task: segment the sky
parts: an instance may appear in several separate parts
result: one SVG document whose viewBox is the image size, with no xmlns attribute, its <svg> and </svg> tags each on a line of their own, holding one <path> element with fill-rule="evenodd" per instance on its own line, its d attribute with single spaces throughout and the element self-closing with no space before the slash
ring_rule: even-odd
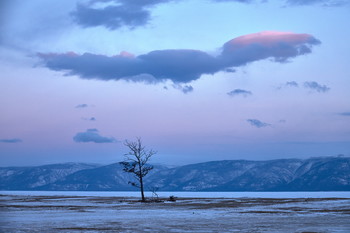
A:
<svg viewBox="0 0 350 233">
<path fill-rule="evenodd" d="M 178 165 L 208 161 L 241 159 L 254 160 L 297 158 L 341 155 L 350 156 L 350 28 L 350 2 L 346 0 L 100 0 L 1 0 L 0 5 L 0 166 L 29 166 L 53 163 L 76 162 L 107 164 L 122 161 L 127 150 L 124 144 L 125 140 L 133 141 L 140 136 L 146 148 L 158 151 L 151 161 L 158 164 Z"/>
</svg>

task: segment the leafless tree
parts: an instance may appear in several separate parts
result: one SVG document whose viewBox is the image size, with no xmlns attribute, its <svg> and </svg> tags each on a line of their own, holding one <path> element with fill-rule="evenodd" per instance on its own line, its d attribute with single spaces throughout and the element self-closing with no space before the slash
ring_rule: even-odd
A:
<svg viewBox="0 0 350 233">
<path fill-rule="evenodd" d="M 132 173 L 136 179 L 136 182 L 128 181 L 131 185 L 140 189 L 141 194 L 142 202 L 145 202 L 144 189 L 144 178 L 154 167 L 147 163 L 153 155 L 158 152 L 151 150 L 146 150 L 145 146 L 143 146 L 140 137 L 135 141 L 125 141 L 124 145 L 129 148 L 129 152 L 125 154 L 125 159 L 122 163 L 124 172 Z"/>
</svg>

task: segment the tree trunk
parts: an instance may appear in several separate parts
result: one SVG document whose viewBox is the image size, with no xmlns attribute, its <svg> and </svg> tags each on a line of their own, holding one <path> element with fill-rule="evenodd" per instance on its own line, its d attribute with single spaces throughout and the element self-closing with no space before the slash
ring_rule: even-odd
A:
<svg viewBox="0 0 350 233">
<path fill-rule="evenodd" d="M 140 186 L 141 196 L 142 200 L 140 201 L 145 202 L 144 189 L 143 184 L 143 180 L 141 176 L 140 179 Z"/>
</svg>

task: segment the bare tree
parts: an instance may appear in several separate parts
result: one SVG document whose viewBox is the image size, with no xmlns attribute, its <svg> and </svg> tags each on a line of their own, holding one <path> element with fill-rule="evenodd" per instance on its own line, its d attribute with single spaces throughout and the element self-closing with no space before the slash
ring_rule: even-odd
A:
<svg viewBox="0 0 350 233">
<path fill-rule="evenodd" d="M 124 166 L 123 171 L 134 174 L 135 178 L 136 178 L 136 182 L 129 181 L 130 184 L 140 189 L 141 193 L 142 202 L 145 202 L 144 189 L 144 178 L 153 168 L 153 166 L 149 165 L 148 162 L 153 155 L 158 152 L 151 150 L 146 150 L 145 146 L 143 146 L 140 138 L 137 138 L 137 140 L 131 142 L 126 140 L 124 145 L 128 147 L 130 151 L 125 154 L 126 159 L 120 163 Z"/>
</svg>

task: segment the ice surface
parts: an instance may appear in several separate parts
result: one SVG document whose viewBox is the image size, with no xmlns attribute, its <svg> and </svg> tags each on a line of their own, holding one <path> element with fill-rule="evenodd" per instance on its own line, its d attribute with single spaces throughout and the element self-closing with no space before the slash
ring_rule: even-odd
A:
<svg viewBox="0 0 350 233">
<path fill-rule="evenodd" d="M 267 193 L 263 193 L 260 197 L 251 197 L 239 194 L 236 198 L 234 194 L 223 193 L 210 193 L 211 197 L 199 197 L 204 193 L 182 193 L 184 197 L 179 197 L 181 193 L 162 193 L 161 196 L 167 196 L 173 195 L 178 197 L 177 202 L 162 202 L 142 203 L 138 201 L 138 193 L 127 193 L 123 196 L 110 192 L 103 193 L 97 192 L 50 192 L 48 196 L 46 192 L 1 192 L 0 199 L 0 232 L 121 232 L 234 232 L 343 232 L 350 232 L 350 199 L 344 198 L 334 198 L 333 195 L 318 194 L 312 199 L 308 195 L 300 197 L 292 197 L 284 198 L 275 194 L 266 198 Z"/>
<path fill-rule="evenodd" d="M 350 198 L 350 192 L 339 191 L 341 192 L 157 192 L 160 197 L 167 197 L 171 196 L 181 197 L 204 198 L 245 198 L 243 197 L 252 198 Z M 6 191 L 0 190 L 0 195 L 15 195 L 56 196 L 90 196 L 113 197 L 139 197 L 141 192 L 106 191 L 41 191 Z M 152 196 L 152 192 L 145 192 L 145 196 Z"/>
</svg>

